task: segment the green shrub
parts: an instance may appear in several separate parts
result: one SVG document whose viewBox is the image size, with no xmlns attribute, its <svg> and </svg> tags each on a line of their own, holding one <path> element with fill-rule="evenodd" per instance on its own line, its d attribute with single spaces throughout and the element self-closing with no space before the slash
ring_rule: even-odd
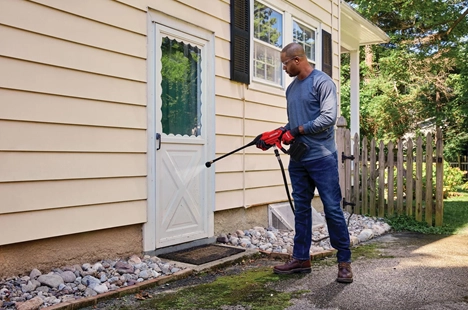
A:
<svg viewBox="0 0 468 310">
<path fill-rule="evenodd" d="M 458 188 L 468 185 L 464 182 L 464 176 L 467 172 L 461 170 L 457 167 L 452 167 L 446 162 L 444 162 L 444 186 L 443 184 L 444 198 L 450 197 L 450 193 L 456 192 Z"/>
<path fill-rule="evenodd" d="M 458 167 L 451 167 L 449 163 L 444 161 L 443 191 L 444 199 L 449 197 L 455 192 L 460 189 L 464 190 L 468 190 L 468 182 L 464 183 L 464 175 L 468 172 L 460 170 Z M 437 164 L 433 163 L 432 172 L 432 190 L 433 196 L 435 196 L 436 188 L 436 165 Z M 426 168 L 426 163 L 423 163 L 422 168 L 422 177 L 423 193 L 427 192 L 426 191 L 426 181 L 427 177 Z M 397 170 L 394 166 L 394 188 L 397 189 Z M 417 179 L 416 178 L 416 166 L 417 165 L 413 164 L 413 180 Z M 407 179 L 405 176 L 403 186 L 406 193 L 406 185 Z M 413 198 L 415 194 L 415 186 L 413 186 Z M 378 188 L 378 180 L 376 183 L 376 191 Z M 388 173 L 386 170 L 385 178 L 387 178 Z"/>
</svg>

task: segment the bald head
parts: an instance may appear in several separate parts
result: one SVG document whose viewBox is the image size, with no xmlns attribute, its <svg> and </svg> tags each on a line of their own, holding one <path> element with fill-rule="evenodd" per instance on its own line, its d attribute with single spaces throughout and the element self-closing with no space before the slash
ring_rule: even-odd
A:
<svg viewBox="0 0 468 310">
<path fill-rule="evenodd" d="M 296 56 L 300 57 L 305 55 L 305 52 L 303 48 L 300 44 L 293 42 L 294 43 L 290 43 L 283 48 L 281 52 L 282 53 L 286 53 L 284 54 L 288 57 L 292 57 Z"/>
<path fill-rule="evenodd" d="M 296 77 L 301 80 L 308 76 L 313 70 L 313 68 L 306 57 L 304 49 L 302 45 L 294 42 L 285 46 L 282 50 L 280 54 L 280 60 L 283 65 L 283 69 L 288 75 L 292 77 Z"/>
</svg>

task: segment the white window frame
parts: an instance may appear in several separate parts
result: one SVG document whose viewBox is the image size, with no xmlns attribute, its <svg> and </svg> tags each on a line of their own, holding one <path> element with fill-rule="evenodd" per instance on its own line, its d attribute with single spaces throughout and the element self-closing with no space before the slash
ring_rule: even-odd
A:
<svg viewBox="0 0 468 310">
<path fill-rule="evenodd" d="M 270 81 L 255 77 L 254 54 L 254 47 L 256 42 L 266 43 L 255 38 L 254 31 L 254 2 L 256 1 L 278 12 L 283 15 L 282 43 L 282 47 L 274 47 L 271 45 L 268 46 L 277 49 L 279 53 L 285 45 L 293 41 L 293 21 L 314 31 L 315 33 L 315 59 L 313 60 L 308 58 L 309 62 L 314 65 L 317 69 L 321 70 L 321 39 L 320 41 L 321 22 L 311 16 L 304 15 L 304 12 L 287 11 L 292 6 L 286 6 L 283 8 L 278 7 L 279 4 L 274 5 L 265 0 L 255 0 L 250 2 L 251 8 L 251 36 L 250 53 L 252 57 L 250 69 L 251 83 L 248 88 L 263 90 L 275 88 L 281 93 L 293 79 L 282 70 L 281 84 L 277 84 Z M 307 22 L 303 21 L 307 18 Z M 294 15 L 293 13 L 298 13 Z"/>
<path fill-rule="evenodd" d="M 281 83 L 279 84 L 273 82 L 265 79 L 260 78 L 255 76 L 255 56 L 254 52 L 256 43 L 262 44 L 279 52 L 284 47 L 285 37 L 285 16 L 284 11 L 264 1 L 256 0 L 251 1 L 251 10 L 252 14 L 251 23 L 251 48 L 252 62 L 250 72 L 252 82 L 257 82 L 268 85 L 282 88 L 284 85 L 284 72 L 281 71 Z M 282 30 L 281 28 L 282 43 L 281 47 L 277 47 L 267 43 L 255 38 L 254 20 L 255 18 L 254 12 L 255 2 L 258 2 L 272 9 L 278 13 L 282 15 Z M 282 67 L 281 61 L 279 59 L 280 70 Z"/>
<path fill-rule="evenodd" d="M 317 36 L 318 32 L 317 28 L 311 26 L 294 17 L 292 19 L 292 26 L 291 24 L 292 29 L 294 28 L 293 25 L 294 22 L 303 26 L 314 32 L 315 36 L 314 37 L 314 48 L 315 46 L 314 54 L 315 58 L 313 59 L 309 59 L 311 58 L 307 57 L 308 61 L 315 66 L 317 63 L 318 50 L 317 47 L 318 43 L 317 39 L 318 35 Z M 291 37 L 292 35 L 292 30 L 291 32 Z"/>
</svg>

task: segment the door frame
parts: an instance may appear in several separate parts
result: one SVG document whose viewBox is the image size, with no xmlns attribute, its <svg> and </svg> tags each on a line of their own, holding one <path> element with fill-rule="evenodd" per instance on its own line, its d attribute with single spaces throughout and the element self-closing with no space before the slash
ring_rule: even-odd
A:
<svg viewBox="0 0 468 310">
<path fill-rule="evenodd" d="M 143 251 L 148 252 L 156 250 L 156 211 L 156 148 L 158 147 L 156 139 L 156 73 L 156 27 L 156 23 L 160 24 L 205 40 L 208 42 L 206 46 L 207 53 L 213 57 L 207 57 L 206 64 L 206 73 L 208 89 L 211 90 L 206 96 L 208 106 L 206 110 L 211 112 L 206 117 L 206 130 L 207 130 L 205 154 L 214 159 L 215 151 L 215 41 L 214 32 L 200 27 L 164 13 L 157 10 L 149 9 L 147 16 L 147 40 L 148 44 L 147 63 L 147 164 L 147 220 L 143 227 Z M 206 200 L 208 207 L 208 235 L 213 237 L 214 233 L 215 187 L 215 171 L 212 167 L 207 174 L 207 180 L 205 184 Z"/>
</svg>

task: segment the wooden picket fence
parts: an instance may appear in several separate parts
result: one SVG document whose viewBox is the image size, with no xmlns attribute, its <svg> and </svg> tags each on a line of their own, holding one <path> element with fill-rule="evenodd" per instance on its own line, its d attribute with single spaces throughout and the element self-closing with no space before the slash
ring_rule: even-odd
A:
<svg viewBox="0 0 468 310">
<path fill-rule="evenodd" d="M 405 214 L 414 217 L 419 221 L 426 221 L 429 226 L 441 226 L 443 222 L 443 143 L 441 129 L 437 129 L 434 154 L 432 134 L 428 133 L 424 142 L 420 136 L 416 141 L 399 139 L 396 143 L 390 142 L 386 144 L 382 141 L 378 143 L 373 139 L 369 142 L 365 136 L 361 140 L 356 132 L 352 140 L 345 118 L 340 117 L 337 123 L 337 145 L 338 149 L 340 182 L 343 198 L 343 206 L 348 213 L 355 209 L 353 213 L 380 217 Z M 435 186 L 433 180 L 433 171 L 436 171 Z"/>
</svg>

